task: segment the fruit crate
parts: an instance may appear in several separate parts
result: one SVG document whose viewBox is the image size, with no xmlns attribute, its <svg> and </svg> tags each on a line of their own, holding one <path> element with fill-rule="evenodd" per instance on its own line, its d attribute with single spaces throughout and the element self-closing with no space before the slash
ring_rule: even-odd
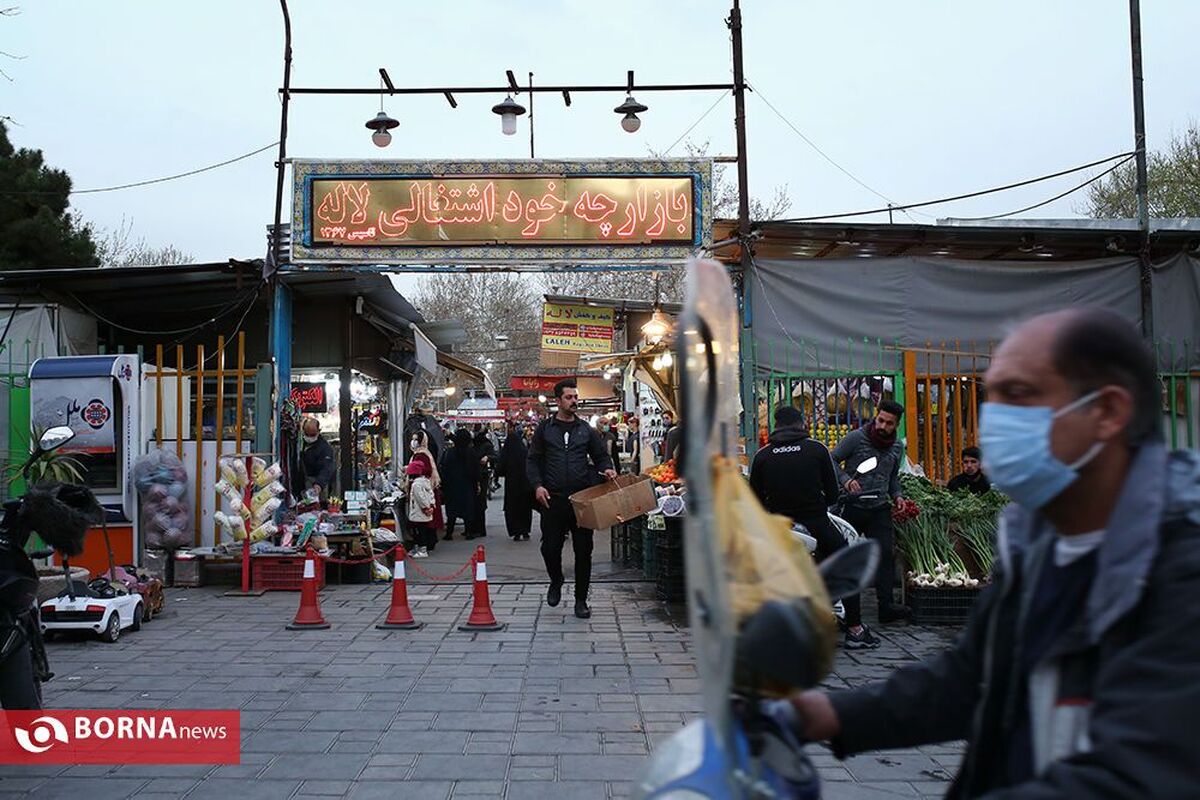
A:
<svg viewBox="0 0 1200 800">
<path fill-rule="evenodd" d="M 912 611 L 912 622 L 916 624 L 962 624 L 969 618 L 972 609 L 981 592 L 980 588 L 911 586 L 906 589 L 906 598 Z"/>
<path fill-rule="evenodd" d="M 306 556 L 284 556 L 262 555 L 251 557 L 252 581 L 252 588 L 262 590 L 297 591 L 301 589 Z M 325 588 L 325 572 L 323 559 L 315 558 L 315 575 L 318 589 Z"/>
</svg>

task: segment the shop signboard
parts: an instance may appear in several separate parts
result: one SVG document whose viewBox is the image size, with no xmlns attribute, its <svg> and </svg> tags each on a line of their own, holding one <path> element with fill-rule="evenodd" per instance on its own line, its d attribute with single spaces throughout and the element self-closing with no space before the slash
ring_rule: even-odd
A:
<svg viewBox="0 0 1200 800">
<path fill-rule="evenodd" d="M 579 353 L 610 353 L 612 349 L 614 318 L 614 309 L 593 306 L 552 303 L 546 302 L 543 307 L 542 340 L 542 350 Z"/>
<path fill-rule="evenodd" d="M 328 413 L 328 402 L 326 384 L 322 382 L 291 382 L 291 398 L 297 405 L 302 413 Z"/>
<path fill-rule="evenodd" d="M 554 387 L 557 383 L 565 378 L 571 378 L 576 381 L 579 394 L 581 399 L 592 399 L 607 398 L 613 396 L 612 382 L 604 378 L 595 376 L 560 375 L 523 375 L 513 376 L 510 380 L 510 388 L 520 391 L 543 394 L 549 398 L 553 396 Z"/>
<path fill-rule="evenodd" d="M 35 431 L 43 431 L 54 426 L 68 426 L 74 431 L 76 436 L 58 450 L 62 453 L 80 453 L 92 455 L 112 454 L 117 451 L 116 430 L 117 425 L 112 377 L 108 376 L 45 379 L 36 383 L 32 392 L 31 419 Z"/>
<path fill-rule="evenodd" d="M 460 408 L 447 411 L 445 416 L 466 423 L 480 423 L 503 422 L 507 419 L 504 410 L 497 408 Z"/>
<path fill-rule="evenodd" d="M 711 161 L 700 159 L 625 159 L 581 161 L 545 160 L 499 161 L 294 161 L 292 263 L 399 265 L 418 263 L 466 264 L 518 260 L 535 263 L 628 262 L 656 264 L 677 262 L 711 240 Z"/>
</svg>

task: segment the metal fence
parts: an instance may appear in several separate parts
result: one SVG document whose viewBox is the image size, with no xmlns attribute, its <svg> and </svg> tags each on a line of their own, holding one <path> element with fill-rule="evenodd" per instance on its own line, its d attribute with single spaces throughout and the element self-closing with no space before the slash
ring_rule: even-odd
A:
<svg viewBox="0 0 1200 800">
<path fill-rule="evenodd" d="M 896 343 L 865 339 L 847 341 L 832 348 L 801 340 L 782 345 L 750 346 L 746 367 L 752 371 L 751 400 L 759 441 L 746 443 L 751 452 L 763 443 L 773 425 L 774 410 L 784 403 L 804 411 L 813 437 L 833 448 L 847 433 L 872 418 L 881 399 L 894 399 L 906 407 L 902 433 L 909 459 L 932 480 L 943 483 L 959 472 L 962 448 L 978 444 L 979 414 L 985 395 L 983 380 L 997 342 L 927 342 L 924 347 L 902 348 Z M 1153 346 L 1160 369 L 1164 439 L 1171 448 L 1195 448 L 1200 431 L 1200 370 L 1190 368 L 1197 358 L 1192 342 L 1160 340 Z"/>
</svg>

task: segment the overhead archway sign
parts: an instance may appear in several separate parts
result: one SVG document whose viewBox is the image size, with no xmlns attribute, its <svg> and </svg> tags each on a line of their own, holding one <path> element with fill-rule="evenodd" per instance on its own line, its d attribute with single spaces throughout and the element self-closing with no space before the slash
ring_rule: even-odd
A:
<svg viewBox="0 0 1200 800">
<path fill-rule="evenodd" d="M 711 161 L 689 160 L 514 161 L 294 161 L 293 264 L 363 264 L 403 266 L 409 264 L 499 264 L 513 262 L 535 265 L 603 263 L 656 264 L 677 262 L 711 241 Z"/>
</svg>

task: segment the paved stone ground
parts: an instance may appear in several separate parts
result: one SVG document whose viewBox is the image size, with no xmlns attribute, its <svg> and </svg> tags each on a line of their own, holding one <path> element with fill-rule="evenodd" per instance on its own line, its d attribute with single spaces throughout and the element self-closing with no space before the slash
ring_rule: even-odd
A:
<svg viewBox="0 0 1200 800">
<path fill-rule="evenodd" d="M 509 627 L 498 633 L 457 632 L 470 610 L 470 586 L 413 582 L 409 590 L 414 613 L 427 627 L 417 632 L 375 630 L 386 611 L 389 588 L 382 585 L 328 587 L 320 597 L 331 630 L 291 632 L 282 627 L 295 613 L 297 594 L 276 591 L 259 598 L 227 598 L 216 589 L 171 590 L 166 614 L 112 646 L 88 639 L 59 640 L 48 645 L 56 678 L 45 687 L 49 708 L 237 708 L 242 712 L 242 763 L 236 766 L 0 767 L 0 794 L 42 798 L 185 798 L 281 798 L 323 796 L 361 798 L 625 798 L 651 749 L 702 710 L 683 612 L 659 604 L 649 583 L 609 582 L 593 586 L 591 621 L 576 620 L 565 606 L 547 608 L 542 583 L 506 581 L 491 585 L 494 613 Z M 810 748 L 831 800 L 941 796 L 961 753 L 959 746 L 949 745 L 838 761 L 819 747 Z M 839 655 L 829 686 L 857 686 L 945 646 L 950 632 L 903 627 L 884 630 L 885 646 L 871 654 Z M 485 540 L 491 553 L 513 548 L 505 557 L 516 563 L 536 558 L 536 543 L 515 543 L 494 534 Z M 607 553 L 607 539 L 597 539 L 597 553 Z"/>
</svg>

